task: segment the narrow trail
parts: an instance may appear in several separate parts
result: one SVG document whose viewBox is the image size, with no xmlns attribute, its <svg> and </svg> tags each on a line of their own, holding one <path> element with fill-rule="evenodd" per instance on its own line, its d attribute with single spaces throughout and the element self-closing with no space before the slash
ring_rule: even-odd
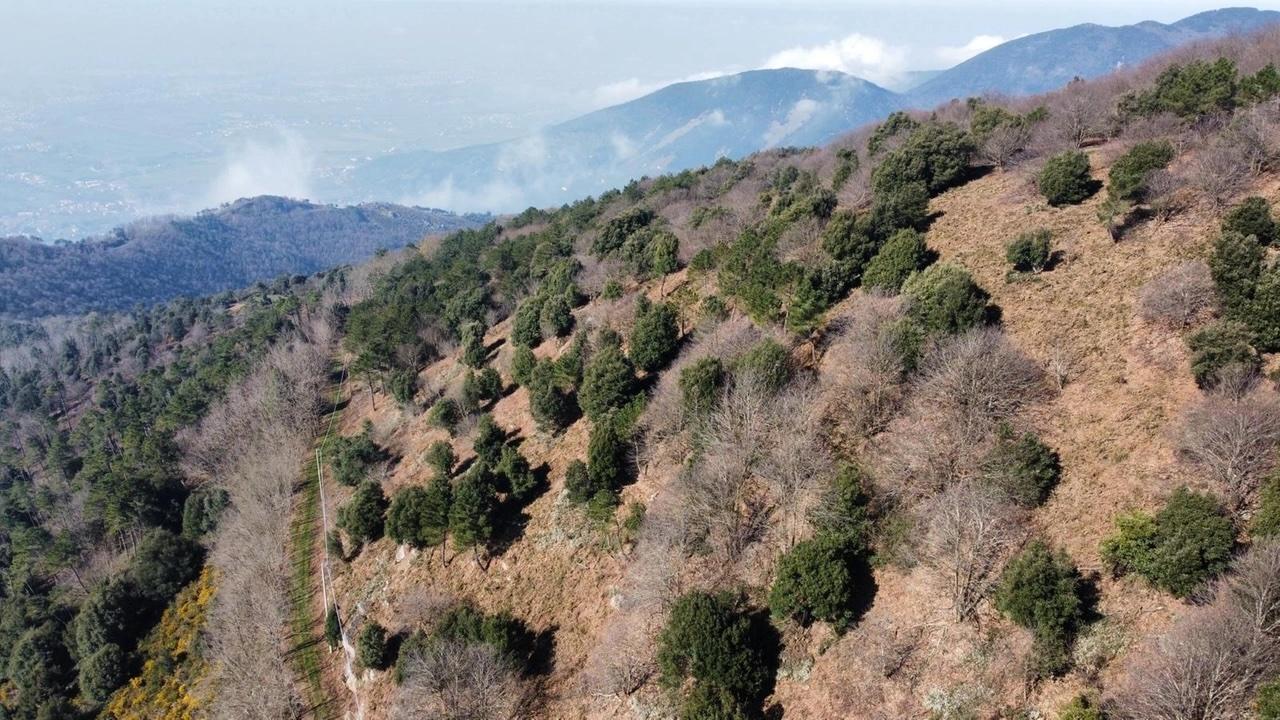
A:
<svg viewBox="0 0 1280 720">
<path fill-rule="evenodd" d="M 306 714 L 317 720 L 338 720 L 342 704 L 325 681 L 328 649 L 323 634 L 326 613 L 333 602 L 331 561 L 326 540 L 331 526 L 324 490 L 324 471 L 325 453 L 331 442 L 341 409 L 341 394 L 347 371 L 343 368 L 341 375 L 333 387 L 333 400 L 326 422 L 326 430 L 316 443 L 313 467 L 304 468 L 300 485 L 295 496 L 295 506 L 291 523 L 290 634 L 294 644 L 291 650 L 297 681 L 306 705 Z M 354 666 L 355 651 L 339 609 L 345 682 L 354 699 L 355 713 L 347 716 L 359 720 L 363 719 L 363 709 L 356 692 Z"/>
</svg>

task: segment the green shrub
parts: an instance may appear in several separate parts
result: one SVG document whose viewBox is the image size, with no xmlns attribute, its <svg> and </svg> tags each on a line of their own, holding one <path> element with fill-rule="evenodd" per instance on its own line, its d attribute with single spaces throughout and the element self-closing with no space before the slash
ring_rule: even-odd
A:
<svg viewBox="0 0 1280 720">
<path fill-rule="evenodd" d="M 843 464 L 810 513 L 810 519 L 817 533 L 821 535 L 845 538 L 851 544 L 864 547 L 871 524 L 871 499 L 867 491 L 870 483 L 864 472 L 855 464 Z"/>
<path fill-rule="evenodd" d="M 720 321 L 728 318 L 728 309 L 722 299 L 716 295 L 709 295 L 701 302 L 701 314 L 704 319 L 715 321 Z"/>
<path fill-rule="evenodd" d="M 511 342 L 516 346 L 537 347 L 542 341 L 541 323 L 542 319 L 542 307 L 544 299 L 541 295 L 536 295 L 525 300 L 518 308 L 513 318 Z"/>
<path fill-rule="evenodd" d="M 384 670 L 389 666 L 390 661 L 387 643 L 387 630 L 376 622 L 369 620 L 362 629 L 357 639 L 357 661 L 361 668 L 380 670 Z"/>
<path fill-rule="evenodd" d="M 1182 64 L 1173 64 L 1160 73 L 1151 89 L 1127 96 L 1120 101 L 1121 113 L 1149 116 L 1167 112 L 1186 118 L 1196 118 L 1229 110 L 1234 107 L 1237 88 L 1237 70 L 1234 62 L 1226 58 L 1212 60 L 1195 60 Z"/>
<path fill-rule="evenodd" d="M 1147 181 L 1152 173 L 1168 166 L 1176 154 L 1172 144 L 1165 140 L 1138 143 L 1113 163 L 1110 171 L 1108 193 L 1110 197 L 1116 200 L 1131 202 L 1139 202 L 1144 199 L 1147 189 Z"/>
<path fill-rule="evenodd" d="M 1061 477 L 1061 466 L 1058 454 L 1042 442 L 1035 434 L 1028 432 L 1018 437 L 1008 425 L 1002 425 L 997 432 L 996 444 L 984 459 L 983 470 L 985 477 L 1007 492 L 1011 499 L 1026 507 L 1035 507 L 1046 501 Z"/>
<path fill-rule="evenodd" d="M 588 502 L 598 489 L 593 485 L 587 464 L 580 460 L 576 459 L 571 462 L 566 471 L 565 483 L 569 499 L 573 502 L 581 504 Z"/>
<path fill-rule="evenodd" d="M 392 499 L 386 516 L 385 527 L 386 534 L 397 544 L 407 544 L 417 548 L 426 547 L 423 529 L 427 505 L 427 490 L 419 486 L 409 486 L 398 491 Z"/>
<path fill-rule="evenodd" d="M 516 384 L 523 386 L 528 384 L 532 371 L 537 362 L 537 358 L 532 349 L 525 345 L 519 345 L 514 348 L 512 359 L 512 376 Z"/>
<path fill-rule="evenodd" d="M 462 418 L 462 409 L 456 401 L 450 398 L 439 398 L 432 406 L 428 413 L 427 421 L 430 425 L 447 431 L 452 436 L 455 432 L 458 424 Z"/>
<path fill-rule="evenodd" d="M 591 430 L 588 443 L 588 458 L 587 463 L 591 488 L 595 492 L 604 489 L 615 491 L 623 484 L 627 476 L 626 460 L 627 450 L 619 420 L 616 414 L 610 413 L 595 421 Z"/>
<path fill-rule="evenodd" d="M 530 374 L 526 384 L 529 394 L 530 411 L 541 430 L 554 434 L 560 432 L 575 420 L 576 413 L 574 396 L 561 385 L 557 364 L 545 360 L 536 363 Z"/>
<path fill-rule="evenodd" d="M 988 294 L 974 282 L 969 273 L 961 267 L 946 263 L 937 263 L 913 275 L 904 283 L 903 292 L 910 300 L 909 315 L 926 334 L 956 334 L 985 322 L 988 310 Z"/>
<path fill-rule="evenodd" d="M 481 407 L 497 401 L 501 398 L 503 386 L 500 376 L 494 368 L 485 368 L 478 373 L 469 371 L 464 380 L 462 391 L 464 404 L 469 412 L 475 412 Z"/>
<path fill-rule="evenodd" d="M 500 458 L 502 450 L 506 443 L 506 433 L 493 419 L 491 415 L 486 413 L 480 417 L 476 426 L 473 447 L 477 457 L 477 461 L 491 468 L 497 465 Z"/>
<path fill-rule="evenodd" d="M 440 618 L 432 632 L 430 639 L 434 641 L 460 641 L 487 645 L 499 655 L 511 662 L 517 670 L 524 670 L 533 649 L 533 637 L 524 623 L 505 612 L 488 614 L 462 603 L 452 608 Z"/>
<path fill-rule="evenodd" d="M 447 476 L 438 473 L 427 485 L 425 504 L 420 518 L 419 539 L 426 546 L 440 545 L 444 542 L 451 520 L 450 515 L 453 493 L 452 484 Z"/>
<path fill-rule="evenodd" d="M 769 597 L 769 604 L 772 615 L 779 618 L 790 618 L 806 625 L 815 620 L 831 623 L 841 630 L 852 624 L 871 591 L 870 575 L 862 555 L 862 546 L 847 535 L 820 535 L 813 539 L 798 543 L 781 558 Z"/>
<path fill-rule="evenodd" d="M 893 192 L 913 183 L 923 183 L 929 193 L 937 193 L 954 185 L 963 178 L 975 149 L 972 138 L 955 124 L 930 122 L 915 129 L 898 148 L 887 154 L 872 173 L 872 184 L 876 192 Z"/>
<path fill-rule="evenodd" d="M 496 469 L 496 474 L 502 478 L 512 498 L 522 503 L 531 499 L 538 489 L 538 479 L 527 460 L 515 447 L 507 446 L 502 449 L 501 458 Z"/>
<path fill-rule="evenodd" d="M 1256 701 L 1256 708 L 1258 715 L 1258 720 L 1280 720 L 1280 680 L 1271 680 L 1258 687 Z"/>
<path fill-rule="evenodd" d="M 1058 713 L 1058 720 L 1104 720 L 1104 715 L 1095 701 L 1084 695 L 1078 695 Z"/>
<path fill-rule="evenodd" d="M 1116 532 L 1105 540 L 1102 547 L 1103 558 L 1117 574 L 1133 572 L 1142 576 L 1154 585 L 1183 598 L 1205 581 L 1227 569 L 1235 542 L 1235 530 L 1215 498 L 1181 488 L 1170 497 L 1163 509 L 1154 517 L 1138 512 L 1116 518 Z"/>
<path fill-rule="evenodd" d="M 440 475 L 449 476 L 457 462 L 457 457 L 450 443 L 443 440 L 439 440 L 432 443 L 425 454 L 425 459 L 428 465 Z"/>
<path fill-rule="evenodd" d="M 1036 540 L 1006 565 L 994 597 L 994 606 L 1016 623 L 1032 631 L 1037 641 L 1037 650 L 1044 651 L 1041 658 L 1042 667 L 1049 675 L 1065 670 L 1066 652 L 1084 618 L 1084 605 L 1082 597 L 1082 580 L 1076 567 L 1065 553 L 1051 550 L 1043 541 Z"/>
<path fill-rule="evenodd" d="M 563 337 L 569 334 L 573 326 L 572 305 L 569 298 L 563 294 L 553 294 L 543 302 L 539 318 L 540 333 L 544 337 Z"/>
<path fill-rule="evenodd" d="M 102 646 L 92 654 L 82 659 L 79 664 L 78 684 L 82 695 L 91 702 L 100 703 L 108 699 L 112 692 L 126 680 L 126 656 L 120 647 L 112 642 Z"/>
<path fill-rule="evenodd" d="M 585 370 L 582 385 L 578 393 L 578 400 L 582 411 L 588 418 L 595 420 L 601 417 L 610 410 L 622 407 L 634 395 L 635 379 L 633 367 L 617 345 L 613 343 L 605 343 L 593 355 Z"/>
<path fill-rule="evenodd" d="M 412 406 L 417 392 L 417 374 L 415 370 L 399 368 L 391 371 L 386 380 L 386 388 L 399 405 L 407 408 Z"/>
<path fill-rule="evenodd" d="M 1040 272 L 1047 267 L 1051 259 L 1051 232 L 1046 228 L 1022 233 L 1006 246 L 1006 259 L 1016 272 Z"/>
<path fill-rule="evenodd" d="M 1230 210 L 1223 219 L 1222 233 L 1237 233 L 1243 236 L 1255 236 L 1262 245 L 1272 245 L 1278 238 L 1278 228 L 1272 216 L 1270 206 L 1265 198 L 1254 196 L 1247 198 Z"/>
<path fill-rule="evenodd" d="M 1051 206 L 1059 206 L 1077 204 L 1088 198 L 1093 192 L 1096 185 L 1090 174 L 1090 166 L 1088 156 L 1081 151 L 1068 151 L 1048 158 L 1037 177 L 1037 187 Z"/>
<path fill-rule="evenodd" d="M 1251 344 L 1252 336 L 1248 328 L 1242 323 L 1230 320 L 1218 320 L 1202 328 L 1188 337 L 1187 342 L 1191 355 L 1191 372 L 1200 388 L 1211 388 L 1216 386 L 1227 368 L 1234 367 L 1253 372 L 1261 368 L 1262 359 Z"/>
<path fill-rule="evenodd" d="M 455 548 L 461 550 L 469 548 L 480 548 L 486 546 L 492 537 L 494 529 L 493 522 L 496 505 L 492 486 L 483 467 L 477 466 L 460 478 L 453 490 L 449 511 L 449 523 L 448 532 L 452 535 Z"/>
<path fill-rule="evenodd" d="M 1275 537 L 1280 535 L 1280 470 L 1276 470 L 1262 483 L 1259 493 L 1258 507 L 1251 521 L 1250 528 L 1252 535 L 1256 537 Z"/>
<path fill-rule="evenodd" d="M 183 504 L 182 535 L 192 539 L 198 539 L 214 531 L 223 512 L 230 504 L 229 493 L 223 488 L 204 486 L 192 492 Z"/>
<path fill-rule="evenodd" d="M 680 707 L 679 716 L 680 720 L 747 720 L 748 716 L 733 695 L 721 687 L 712 685 L 697 684 L 691 690 Z"/>
<path fill-rule="evenodd" d="M 487 358 L 488 352 L 484 342 L 484 327 L 478 323 L 468 323 L 463 329 L 461 335 L 461 358 L 463 363 L 472 368 L 478 369 L 484 365 Z"/>
<path fill-rule="evenodd" d="M 382 537 L 384 529 L 384 514 L 387 508 L 387 500 L 379 484 L 371 480 L 365 480 L 357 488 L 351 500 L 339 510 L 338 523 L 348 534 L 355 543 L 360 544 L 376 540 Z"/>
<path fill-rule="evenodd" d="M 326 611 L 325 626 L 325 636 L 326 644 L 331 651 L 341 646 L 342 642 L 341 637 L 341 627 L 336 605 L 330 604 Z"/>
<path fill-rule="evenodd" d="M 778 342 L 769 337 L 758 343 L 736 360 L 733 370 L 735 375 L 741 377 L 751 377 L 762 384 L 767 391 L 777 393 L 790 381 L 792 369 L 790 356 L 788 350 Z"/>
<path fill-rule="evenodd" d="M 332 441 L 330 453 L 330 463 L 334 477 L 340 484 L 352 487 L 356 486 L 364 479 L 372 465 L 386 459 L 385 454 L 371 440 L 372 425 L 367 422 L 361 433 L 350 437 L 337 437 Z"/>
<path fill-rule="evenodd" d="M 870 236 L 877 244 L 870 250 L 872 257 L 878 248 L 878 242 L 891 237 L 896 231 L 907 228 L 922 229 L 928 217 L 929 192 L 924 182 L 905 183 L 894 189 L 877 191 L 873 199 L 867 222 Z"/>
<path fill-rule="evenodd" d="M 863 287 L 882 290 L 896 294 L 910 274 L 925 267 L 928 257 L 928 252 L 922 234 L 909 228 L 897 232 L 883 245 L 867 265 L 862 277 Z"/>
<path fill-rule="evenodd" d="M 1260 351 L 1269 353 L 1280 352 L 1280 263 L 1274 263 L 1262 273 L 1255 288 L 1249 310 L 1248 323 L 1253 334 L 1254 344 Z"/>
<path fill-rule="evenodd" d="M 821 238 L 821 245 L 824 251 L 833 258 L 850 264 L 854 270 L 859 271 L 875 256 L 880 243 L 872 236 L 868 217 L 857 215 L 851 211 L 843 210 L 833 214 L 823 231 Z"/>
<path fill-rule="evenodd" d="M 655 213 L 647 208 L 638 207 L 631 209 L 608 221 L 601 230 L 592 247 L 592 252 L 599 257 L 603 257 L 619 250 L 632 235 L 648 227 L 657 217 Z"/>
<path fill-rule="evenodd" d="M 875 155 L 880 153 L 891 138 L 912 132 L 919 127 L 919 122 L 913 119 L 905 111 L 894 111 L 885 120 L 875 127 L 867 141 L 867 150 L 870 155 Z"/>
<path fill-rule="evenodd" d="M 719 391 L 725 381 L 725 372 L 723 364 L 719 358 L 712 356 L 702 358 L 682 369 L 679 378 L 682 408 L 687 416 L 695 417 L 706 413 L 715 405 Z"/>
<path fill-rule="evenodd" d="M 678 349 L 679 337 L 679 325 L 675 308 L 667 303 L 652 304 L 642 297 L 637 306 L 630 342 L 630 358 L 636 367 L 647 372 L 653 372 L 666 365 Z"/>
<path fill-rule="evenodd" d="M 1255 237 L 1232 232 L 1224 232 L 1216 240 L 1208 262 L 1219 297 L 1228 315 L 1236 319 L 1245 320 L 1249 314 L 1256 286 L 1262 274 L 1265 251 Z"/>
<path fill-rule="evenodd" d="M 767 691 L 773 676 L 771 666 L 775 658 L 766 657 L 765 648 L 751 619 L 729 595 L 694 591 L 681 596 L 672 606 L 669 618 L 658 639 L 657 659 L 663 684 L 670 689 L 678 689 L 690 678 L 698 685 L 720 688 L 742 704 L 758 701 Z"/>
</svg>

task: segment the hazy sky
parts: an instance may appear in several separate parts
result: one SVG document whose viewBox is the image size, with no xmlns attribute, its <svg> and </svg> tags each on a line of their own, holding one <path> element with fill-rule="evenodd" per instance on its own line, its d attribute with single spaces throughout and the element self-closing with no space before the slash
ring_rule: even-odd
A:
<svg viewBox="0 0 1280 720">
<path fill-rule="evenodd" d="M 626 101 L 671 82 L 757 68 L 785 66 L 842 70 L 891 87 L 908 71 L 947 68 L 1006 39 L 1083 22 L 1117 25 L 1147 20 L 1170 21 L 1220 6 L 1208 0 L 1051 0 L 1045 1 L 881 0 L 760 2 L 751 0 L 635 1 L 231 0 L 0 0 L 0 232 L 67 237 L 102 231 L 138 215 L 192 211 L 246 195 L 271 193 L 338 201 L 323 190 L 372 157 L 404 149 L 437 150 L 514 138 L 605 105 Z M 1254 4 L 1280 10 L 1280 0 Z"/>
</svg>

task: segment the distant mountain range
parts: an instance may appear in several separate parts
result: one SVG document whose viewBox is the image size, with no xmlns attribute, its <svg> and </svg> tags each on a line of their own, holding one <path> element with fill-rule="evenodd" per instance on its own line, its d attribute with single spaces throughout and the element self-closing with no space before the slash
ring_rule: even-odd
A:
<svg viewBox="0 0 1280 720">
<path fill-rule="evenodd" d="M 630 102 L 597 111 L 520 139 L 441 152 L 400 152 L 375 159 L 356 168 L 346 180 L 358 197 L 393 199 L 459 210 L 515 211 L 530 205 L 551 206 L 623 185 L 631 179 L 705 165 L 723 156 L 737 158 L 769 147 L 818 145 L 900 108 L 929 108 L 949 99 L 993 93 L 1009 95 L 1033 94 L 1057 88 L 1075 77 L 1094 78 L 1190 42 L 1252 31 L 1280 21 L 1280 12 L 1230 8 L 1197 14 L 1172 24 L 1149 22 L 1120 27 L 1084 24 L 1011 40 L 943 72 L 915 74 L 906 91 L 899 94 L 856 77 L 836 72 L 791 69 L 757 70 L 713 79 L 672 85 Z"/>
<path fill-rule="evenodd" d="M 245 199 L 189 217 L 162 217 L 134 222 L 103 237 L 51 244 L 29 237 L 0 238 L 0 315 L 22 318 L 126 309 L 136 304 L 153 304 L 181 296 L 201 296 L 244 286 L 285 274 L 308 274 L 371 257 L 379 248 L 398 248 L 431 235 L 479 225 L 490 218 L 482 215 L 461 216 L 439 210 L 375 203 L 346 207 L 323 205 L 269 196 Z"/>
</svg>

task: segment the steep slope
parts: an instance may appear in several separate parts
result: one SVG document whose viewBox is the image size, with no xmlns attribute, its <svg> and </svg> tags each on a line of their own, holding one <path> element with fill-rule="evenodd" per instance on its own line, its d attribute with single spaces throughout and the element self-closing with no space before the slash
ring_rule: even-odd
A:
<svg viewBox="0 0 1280 720">
<path fill-rule="evenodd" d="M 906 94 L 904 102 L 917 107 L 929 107 L 946 100 L 993 93 L 1012 95 L 1036 94 L 1057 88 L 1077 77 L 1089 79 L 1126 67 L 1132 67 L 1160 53 L 1191 42 L 1250 32 L 1280 22 L 1280 12 L 1247 8 L 1230 8 L 1197 14 L 1171 24 L 1149 21 L 1129 26 L 1114 27 L 1086 24 L 1034 34 L 1001 44 L 929 79 Z"/>
<path fill-rule="evenodd" d="M 349 207 L 320 205 L 283 198 L 266 196 L 243 200 L 187 218 L 155 218 L 132 223 L 105 237 L 51 244 L 24 237 L 0 239 L 0 314 L 27 317 L 125 309 L 138 304 L 150 305 L 176 297 L 210 294 L 285 275 L 306 275 L 338 265 L 366 260 L 378 249 L 390 249 L 416 242 L 427 236 L 476 225 L 487 218 L 458 216 L 443 211 L 378 203 Z"/>
<path fill-rule="evenodd" d="M 820 144 L 851 128 L 884 116 L 898 106 L 896 95 L 869 82 L 841 73 L 785 69 L 756 71 L 669 86 L 637 100 L 600 110 L 549 128 L 539 134 L 502 143 L 441 152 L 401 153 L 372 161 L 356 170 L 353 183 L 366 197 L 425 198 L 427 202 L 453 208 L 516 211 L 528 206 L 552 206 L 622 185 L 635 178 L 673 172 L 713 162 L 720 157 L 739 158 L 751 152 L 776 146 Z"/>
</svg>

